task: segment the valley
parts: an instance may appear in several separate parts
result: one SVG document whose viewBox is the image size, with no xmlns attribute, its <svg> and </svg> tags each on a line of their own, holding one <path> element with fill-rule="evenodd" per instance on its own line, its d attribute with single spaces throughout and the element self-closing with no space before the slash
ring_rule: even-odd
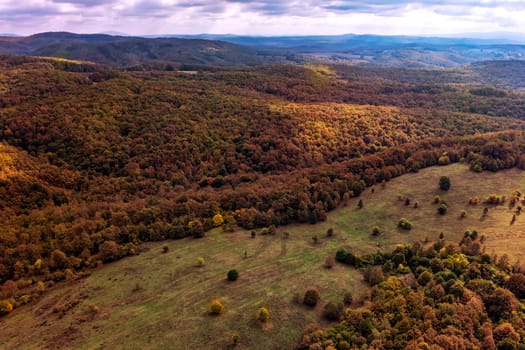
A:
<svg viewBox="0 0 525 350">
<path fill-rule="evenodd" d="M 509 196 L 517 189 L 523 190 L 525 175 L 521 170 L 513 169 L 492 173 L 472 173 L 464 163 L 428 168 L 413 174 L 407 174 L 367 190 L 359 197 L 365 204 L 360 210 L 357 206 L 357 198 L 330 213 L 324 223 L 291 225 L 278 229 L 275 234 L 261 235 L 261 229 L 253 239 L 250 229 L 231 232 L 214 229 L 200 239 L 187 239 L 144 244 L 139 254 L 95 269 L 85 278 L 58 283 L 47 291 L 40 301 L 23 307 L 5 318 L 0 327 L 0 332 L 8 348 L 25 349 L 67 348 L 88 349 L 106 347 L 121 349 L 142 349 L 164 347 L 214 349 L 230 347 L 230 334 L 238 333 L 241 339 L 238 348 L 261 349 L 293 348 L 299 341 L 302 329 L 310 322 L 328 325 L 322 316 L 322 306 L 330 301 L 341 302 L 345 293 L 350 292 L 354 299 L 352 307 L 357 309 L 369 298 L 370 288 L 364 280 L 360 271 L 336 262 L 332 268 L 325 268 L 325 259 L 343 247 L 359 255 L 394 250 L 395 246 L 435 240 L 442 231 L 447 242 L 460 242 L 466 230 L 476 230 L 486 238 L 484 248 L 490 254 L 508 254 L 512 264 L 524 258 L 523 235 L 525 224 L 521 216 L 510 226 L 513 210 L 506 204 L 489 206 L 489 215 L 482 219 L 484 204 L 468 205 L 469 198 L 476 196 L 484 198 L 493 193 Z M 309 287 L 316 287 L 321 293 L 321 305 L 311 309 L 301 304 L 302 293 Z M 207 309 L 214 298 L 224 303 L 225 311 L 219 316 L 210 316 Z M 450 210 L 443 216 L 438 214 L 433 199 L 437 194 L 447 201 Z M 256 321 L 257 310 L 263 306 L 269 309 L 271 317 L 267 324 Z M 396 224 L 400 217 L 407 217 L 414 225 L 410 232 L 399 229 Z M 438 179 L 444 175 L 450 177 L 452 186 L 446 193 L 438 188 Z M 226 280 L 226 271 L 234 268 L 239 271 L 239 279 L 233 282 Z M 404 197 L 419 202 L 419 207 L 405 206 Z M 376 237 L 371 234 L 374 226 L 380 226 L 380 234 Z M 468 212 L 465 218 L 460 218 L 459 212 L 464 209 Z M 198 257 L 204 258 L 204 266 L 198 266 Z M 334 232 L 331 238 L 325 234 L 331 228 Z"/>
<path fill-rule="evenodd" d="M 287 38 L 275 39 L 279 46 L 268 49 L 266 40 L 253 38 L 251 45 L 193 38 L 146 38 L 100 35 L 80 35 L 60 32 L 0 39 L 0 103 L 0 347 L 8 349 L 232 349 L 450 349 L 457 348 L 518 349 L 524 341 L 525 253 L 523 213 L 525 172 L 525 100 L 520 45 L 499 46 L 492 52 L 487 41 L 470 43 L 482 51 L 465 49 L 461 40 L 453 41 L 461 50 L 443 49 L 449 41 L 393 37 L 351 37 L 348 45 L 360 42 L 363 57 L 372 47 L 384 57 L 372 63 L 313 58 L 312 53 L 330 54 L 334 43 L 312 40 L 299 48 Z M 439 47 L 437 51 L 416 48 L 421 44 Z M 354 54 L 341 47 L 340 54 Z M 439 189 L 443 180 L 450 188 Z"/>
</svg>

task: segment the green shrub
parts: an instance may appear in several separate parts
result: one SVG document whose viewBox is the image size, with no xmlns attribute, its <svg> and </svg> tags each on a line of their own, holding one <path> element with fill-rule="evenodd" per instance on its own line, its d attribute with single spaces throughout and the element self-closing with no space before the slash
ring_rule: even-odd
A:
<svg viewBox="0 0 525 350">
<path fill-rule="evenodd" d="M 443 204 L 440 204 L 437 210 L 440 215 L 445 215 L 447 211 L 448 208 L 446 204 L 445 203 L 441 203 Z"/>
<path fill-rule="evenodd" d="M 238 271 L 234 269 L 230 270 L 229 270 L 227 274 L 227 277 L 229 281 L 236 281 L 238 279 L 239 275 Z"/>
<path fill-rule="evenodd" d="M 432 280 L 433 276 L 431 272 L 427 271 L 425 271 L 420 274 L 417 281 L 421 286 L 425 286 Z"/>
<path fill-rule="evenodd" d="M 237 333 L 235 332 L 231 334 L 231 341 L 233 346 L 235 346 L 239 344 L 240 340 L 240 335 Z"/>
<path fill-rule="evenodd" d="M 450 178 L 446 176 L 442 176 L 439 181 L 439 188 L 444 191 L 448 191 L 450 189 L 451 185 Z"/>
<path fill-rule="evenodd" d="M 401 218 L 398 223 L 398 226 L 403 229 L 406 230 L 410 230 L 412 228 L 412 224 L 409 220 L 405 218 Z"/>
</svg>

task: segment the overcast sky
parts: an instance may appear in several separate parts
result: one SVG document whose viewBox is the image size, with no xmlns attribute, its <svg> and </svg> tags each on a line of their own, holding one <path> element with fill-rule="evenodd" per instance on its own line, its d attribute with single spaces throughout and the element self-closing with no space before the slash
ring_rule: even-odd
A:
<svg viewBox="0 0 525 350">
<path fill-rule="evenodd" d="M 343 0 L 325 1 L 303 0 L 120 0 L 0 0 L 0 33 L 29 34 L 46 31 L 68 31 L 81 33 L 119 32 L 137 35 L 146 34 L 188 34 L 209 33 L 220 34 L 275 35 L 363 33 L 384 34 L 446 34 L 480 32 L 516 32 L 525 33 L 525 0 L 470 0 L 456 1 L 448 0 L 422 1 L 400 0 Z"/>
</svg>

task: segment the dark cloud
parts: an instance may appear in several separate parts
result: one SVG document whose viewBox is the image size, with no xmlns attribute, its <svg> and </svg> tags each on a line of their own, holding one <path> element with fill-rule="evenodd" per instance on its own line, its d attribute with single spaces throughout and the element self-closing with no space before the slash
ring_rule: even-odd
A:
<svg viewBox="0 0 525 350">
<path fill-rule="evenodd" d="M 12 19 L 12 20 L 20 18 L 34 18 L 54 16 L 60 15 L 62 14 L 59 8 L 52 6 L 33 6 L 27 7 L 21 6 L 5 9 L 0 11 L 0 18 L 5 19 Z"/>
</svg>

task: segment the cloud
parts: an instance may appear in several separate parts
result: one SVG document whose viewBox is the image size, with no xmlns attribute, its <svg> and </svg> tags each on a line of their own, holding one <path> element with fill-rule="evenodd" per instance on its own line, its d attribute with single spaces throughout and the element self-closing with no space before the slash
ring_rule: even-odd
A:
<svg viewBox="0 0 525 350">
<path fill-rule="evenodd" d="M 65 30 L 79 32 L 119 31 L 134 34 L 169 33 L 201 33 L 205 32 L 249 34 L 339 34 L 343 33 L 428 34 L 443 34 L 463 31 L 478 32 L 503 30 L 525 32 L 525 1 L 515 0 L 323 0 L 89 0 L 0 0 L 0 32 L 16 32 L 24 34 L 50 30 Z"/>
<path fill-rule="evenodd" d="M 89 7 L 102 5 L 106 4 L 113 4 L 117 2 L 116 0 L 112 1 L 104 0 L 51 0 L 52 3 L 59 4 L 69 4 L 84 7 Z"/>
</svg>

